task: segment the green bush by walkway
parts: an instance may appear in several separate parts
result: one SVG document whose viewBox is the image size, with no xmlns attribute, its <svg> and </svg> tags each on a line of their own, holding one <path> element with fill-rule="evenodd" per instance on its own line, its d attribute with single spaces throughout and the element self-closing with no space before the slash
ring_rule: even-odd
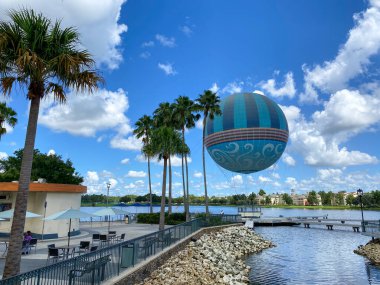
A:
<svg viewBox="0 0 380 285">
<path fill-rule="evenodd" d="M 147 213 L 141 213 L 137 215 L 137 223 L 152 224 L 159 224 L 159 219 L 160 213 L 151 213 L 153 214 Z M 176 225 L 182 223 L 186 221 L 186 218 L 185 213 L 173 213 L 170 215 L 167 214 L 169 213 L 165 213 L 165 224 L 170 225 Z"/>
</svg>

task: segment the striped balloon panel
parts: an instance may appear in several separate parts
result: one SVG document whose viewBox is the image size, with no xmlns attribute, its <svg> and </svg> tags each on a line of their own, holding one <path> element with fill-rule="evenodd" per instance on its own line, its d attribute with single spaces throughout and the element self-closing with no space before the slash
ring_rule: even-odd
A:
<svg viewBox="0 0 380 285">
<path fill-rule="evenodd" d="M 215 133 L 232 129 L 247 128 L 273 128 L 288 131 L 288 127 L 285 115 L 277 104 L 267 97 L 256 93 L 236 93 L 225 98 L 221 103 L 221 107 L 222 115 L 218 116 L 215 116 L 213 120 L 207 118 L 206 127 L 206 136 Z"/>
</svg>

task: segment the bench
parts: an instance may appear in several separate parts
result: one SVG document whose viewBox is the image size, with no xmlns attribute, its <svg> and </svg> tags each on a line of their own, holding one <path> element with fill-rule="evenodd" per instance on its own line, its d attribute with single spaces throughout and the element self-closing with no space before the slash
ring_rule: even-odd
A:
<svg viewBox="0 0 380 285">
<path fill-rule="evenodd" d="M 75 278 L 80 277 L 88 273 L 92 273 L 91 282 L 91 284 L 95 284 L 95 274 L 96 270 L 98 271 L 97 276 L 100 281 L 104 281 L 104 273 L 106 264 L 111 261 L 111 257 L 110 259 L 111 254 L 98 258 L 90 261 L 86 261 L 82 263 L 80 268 L 76 269 L 70 270 L 69 275 L 69 285 L 75 284 L 74 283 Z"/>
<path fill-rule="evenodd" d="M 304 227 L 306 228 L 310 228 L 310 224 L 308 223 L 304 223 Z"/>
<path fill-rule="evenodd" d="M 354 231 L 355 232 L 359 232 L 359 226 L 354 226 L 352 227 Z"/>
<path fill-rule="evenodd" d="M 327 224 L 326 226 L 328 230 L 333 230 L 333 225 L 331 224 Z"/>
</svg>

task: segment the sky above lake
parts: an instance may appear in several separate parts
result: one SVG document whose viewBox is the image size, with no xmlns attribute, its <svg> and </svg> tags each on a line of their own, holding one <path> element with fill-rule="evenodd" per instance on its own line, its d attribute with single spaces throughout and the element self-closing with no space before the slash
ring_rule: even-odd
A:
<svg viewBox="0 0 380 285">
<path fill-rule="evenodd" d="M 256 192 L 261 188 L 270 193 L 290 193 L 291 189 L 300 194 L 313 190 L 336 191 L 355 191 L 359 188 L 368 191 L 380 189 L 379 147 L 380 97 L 380 1 L 344 0 L 188 0 L 101 0 L 44 0 L 1 0 L 0 5 L 0 19 L 7 19 L 7 10 L 23 7 L 32 8 L 52 19 L 61 19 L 63 27 L 74 26 L 80 32 L 82 45 L 92 53 L 107 84 L 91 95 L 68 92 L 67 104 L 60 105 L 46 98 L 41 105 L 36 143 L 35 147 L 44 153 L 54 153 L 71 160 L 79 173 L 83 176 L 89 193 L 106 194 L 106 182 L 111 182 L 110 195 L 148 194 L 147 164 L 141 153 L 141 142 L 133 136 L 134 123 L 144 115 L 151 115 L 161 102 L 172 102 L 182 94 L 194 100 L 207 89 L 217 92 L 222 99 L 233 93 L 259 90 L 278 104 L 285 113 L 289 126 L 289 141 L 285 152 L 274 166 L 260 172 L 247 175 L 236 174 L 218 167 L 206 152 L 207 175 L 209 195 L 220 196 Z M 29 105 L 23 88 L 15 88 L 7 102 L 18 114 L 19 123 L 0 140 L 0 157 L 6 157 L 24 145 Z M 191 150 L 189 169 L 190 194 L 203 195 L 202 154 L 202 124 L 200 119 L 196 128 L 186 131 L 186 140 Z M 172 160 L 174 197 L 182 194 L 181 159 L 175 156 Z M 155 193 L 161 193 L 162 173 L 162 162 L 152 161 L 152 186 Z"/>
</svg>

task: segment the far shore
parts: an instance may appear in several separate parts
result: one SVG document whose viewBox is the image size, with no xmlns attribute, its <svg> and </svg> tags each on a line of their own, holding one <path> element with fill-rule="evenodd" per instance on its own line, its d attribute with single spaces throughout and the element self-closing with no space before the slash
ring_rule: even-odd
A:
<svg viewBox="0 0 380 285">
<path fill-rule="evenodd" d="M 360 206 L 322 206 L 320 205 L 308 206 L 286 205 L 255 205 L 255 207 L 268 208 L 272 208 L 295 209 L 309 209 L 314 210 L 318 209 L 327 210 L 360 210 Z M 97 203 L 94 205 L 90 203 L 83 203 L 82 202 L 81 207 L 105 207 L 108 205 L 105 203 Z M 209 204 L 209 206 L 230 207 L 238 207 L 247 206 L 245 205 L 230 205 L 232 204 L 227 205 L 217 204 Z M 380 211 L 380 207 L 373 207 L 369 208 L 367 207 L 363 207 L 363 210 L 368 211 Z M 204 206 L 204 204 L 190 204 L 190 206 Z M 158 207 L 161 205 L 159 204 L 153 204 L 153 207 Z M 183 204 L 173 204 L 173 206 L 183 206 Z M 143 204 L 139 207 L 147 207 L 149 206 Z M 131 204 L 126 204 L 126 206 L 134 206 Z"/>
</svg>

